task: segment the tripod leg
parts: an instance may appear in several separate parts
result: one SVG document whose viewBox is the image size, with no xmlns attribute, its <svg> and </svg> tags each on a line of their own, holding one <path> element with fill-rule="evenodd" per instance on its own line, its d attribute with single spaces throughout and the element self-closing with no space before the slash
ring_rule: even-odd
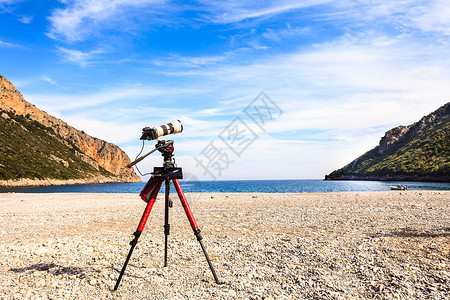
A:
<svg viewBox="0 0 450 300">
<path fill-rule="evenodd" d="M 144 228 L 147 221 L 152 208 L 155 202 L 157 196 L 162 184 L 162 180 L 158 182 L 155 182 L 155 185 L 150 195 L 149 200 L 142 216 L 139 224 L 137 230 L 133 233 L 134 239 L 130 243 L 131 247 L 124 264 L 115 285 L 114 290 L 115 291 L 117 290 L 122 278 L 133 251 Z"/>
<path fill-rule="evenodd" d="M 170 233 L 169 214 L 169 207 L 172 207 L 172 203 L 169 199 L 170 191 L 170 180 L 166 178 L 165 183 L 165 223 L 164 227 L 165 239 L 164 260 L 164 267 L 167 267 L 167 263 L 168 245 L 168 237 Z"/>
<path fill-rule="evenodd" d="M 189 206 L 178 180 L 173 178 L 173 182 L 176 190 L 188 219 L 196 237 L 199 242 L 206 259 L 208 263 L 210 269 L 217 284 L 221 284 L 217 276 L 214 268 L 211 262 L 208 254 L 205 247 L 204 246 L 202 241 L 203 237 L 200 235 L 200 231 Z"/>
</svg>

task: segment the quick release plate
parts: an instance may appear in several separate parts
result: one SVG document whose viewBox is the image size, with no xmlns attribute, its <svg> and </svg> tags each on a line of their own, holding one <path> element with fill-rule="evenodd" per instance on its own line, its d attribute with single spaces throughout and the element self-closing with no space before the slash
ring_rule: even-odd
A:
<svg viewBox="0 0 450 300">
<path fill-rule="evenodd" d="M 183 179 L 182 168 L 178 167 L 169 168 L 159 167 L 154 167 L 154 171 L 152 174 L 153 176 L 162 178 L 167 179 Z"/>
</svg>

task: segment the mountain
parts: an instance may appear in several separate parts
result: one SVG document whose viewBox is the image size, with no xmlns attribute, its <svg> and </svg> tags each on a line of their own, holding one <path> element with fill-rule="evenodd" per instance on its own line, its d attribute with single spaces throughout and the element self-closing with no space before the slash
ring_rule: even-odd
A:
<svg viewBox="0 0 450 300">
<path fill-rule="evenodd" d="M 141 180 L 132 170 L 125 167 L 131 161 L 126 153 L 117 146 L 89 135 L 72 127 L 65 122 L 48 114 L 26 101 L 10 82 L 0 75 L 0 186 L 52 185 L 56 184 L 79 183 L 126 182 L 140 182 Z"/>
<path fill-rule="evenodd" d="M 385 136 L 381 139 L 378 146 L 356 159 L 346 166 L 325 176 L 325 180 L 387 180 L 422 181 L 450 182 L 450 102 L 424 117 L 419 121 L 409 126 L 399 126 L 386 132 Z"/>
</svg>

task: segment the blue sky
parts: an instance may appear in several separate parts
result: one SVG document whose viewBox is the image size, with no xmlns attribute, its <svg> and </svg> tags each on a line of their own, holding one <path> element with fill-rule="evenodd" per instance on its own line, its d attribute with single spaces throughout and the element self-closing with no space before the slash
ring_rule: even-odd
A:
<svg viewBox="0 0 450 300">
<path fill-rule="evenodd" d="M 446 1 L 376 1 L 316 0 L 294 1 L 249 1 L 79 0 L 44 1 L 0 0 L 0 73 L 13 83 L 29 102 L 91 135 L 117 144 L 133 158 L 139 151 L 141 129 L 146 126 L 156 126 L 179 118 L 184 126 L 184 133 L 174 136 L 177 162 L 188 173 L 199 179 L 285 179 L 320 178 L 374 147 L 387 130 L 395 126 L 411 124 L 450 100 L 450 7 Z M 262 91 L 278 109 L 261 127 L 245 114 L 245 110 Z M 236 124 L 245 125 L 252 139 L 242 139 L 241 150 L 235 151 L 223 141 L 224 134 Z M 148 171 L 155 165 L 161 165 L 161 158 L 155 155 L 141 164 L 141 169 Z M 151 150 L 153 143 L 149 142 L 146 149 Z M 205 169 L 199 162 L 208 163 Z"/>
</svg>

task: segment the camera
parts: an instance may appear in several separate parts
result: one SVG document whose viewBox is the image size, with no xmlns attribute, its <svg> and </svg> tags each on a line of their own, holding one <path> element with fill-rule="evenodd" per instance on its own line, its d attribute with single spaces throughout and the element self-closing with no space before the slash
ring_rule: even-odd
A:
<svg viewBox="0 0 450 300">
<path fill-rule="evenodd" d="M 142 129 L 143 133 L 140 139 L 141 140 L 153 140 L 165 135 L 174 134 L 175 134 L 179 133 L 183 131 L 183 126 L 180 120 L 175 120 L 177 121 L 172 121 L 172 122 L 165 125 L 161 125 L 156 127 L 146 127 Z"/>
</svg>

